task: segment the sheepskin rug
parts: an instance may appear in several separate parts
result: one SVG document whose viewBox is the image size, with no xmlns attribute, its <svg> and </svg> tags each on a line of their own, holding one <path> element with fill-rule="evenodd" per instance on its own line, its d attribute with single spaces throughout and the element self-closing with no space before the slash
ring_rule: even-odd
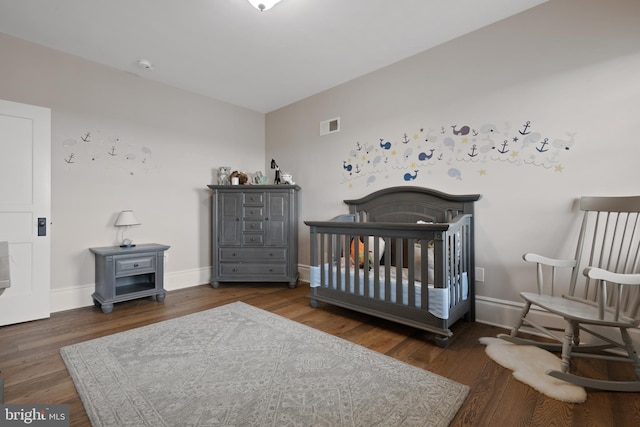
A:
<svg viewBox="0 0 640 427">
<path fill-rule="evenodd" d="M 564 402 L 579 403 L 586 401 L 587 394 L 584 388 L 553 377 L 546 374 L 547 370 L 561 370 L 561 359 L 553 354 L 536 346 L 526 345 L 517 345 L 498 338 L 484 337 L 478 341 L 486 346 L 485 351 L 490 358 L 500 365 L 513 371 L 513 376 L 518 380 L 532 387 L 539 392 L 553 398 Z"/>
</svg>

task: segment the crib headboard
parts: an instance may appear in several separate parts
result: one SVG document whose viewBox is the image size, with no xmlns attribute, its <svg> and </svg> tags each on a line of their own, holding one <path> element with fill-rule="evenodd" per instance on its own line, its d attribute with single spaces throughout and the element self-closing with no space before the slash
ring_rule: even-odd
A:
<svg viewBox="0 0 640 427">
<path fill-rule="evenodd" d="M 428 188 L 412 186 L 399 186 L 387 188 L 371 193 L 363 198 L 343 201 L 349 206 L 350 214 L 355 215 L 356 221 L 366 222 L 414 223 L 420 220 L 439 223 L 448 222 L 457 215 L 466 214 L 473 214 L 474 202 L 480 199 L 480 194 L 458 195 L 452 195 Z"/>
</svg>

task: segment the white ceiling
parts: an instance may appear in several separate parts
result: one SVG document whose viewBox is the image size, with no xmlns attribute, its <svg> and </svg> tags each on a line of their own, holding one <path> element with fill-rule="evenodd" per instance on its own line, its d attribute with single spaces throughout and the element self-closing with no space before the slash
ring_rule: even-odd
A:
<svg viewBox="0 0 640 427">
<path fill-rule="evenodd" d="M 253 8 L 247 0 L 0 0 L 0 32 L 81 57 L 153 80 L 257 111 L 266 113 L 381 68 L 542 3 L 548 0 L 283 0 L 269 11 L 261 12 Z M 153 65 L 153 70 L 145 70 L 138 66 L 138 59 L 148 59 Z"/>
</svg>

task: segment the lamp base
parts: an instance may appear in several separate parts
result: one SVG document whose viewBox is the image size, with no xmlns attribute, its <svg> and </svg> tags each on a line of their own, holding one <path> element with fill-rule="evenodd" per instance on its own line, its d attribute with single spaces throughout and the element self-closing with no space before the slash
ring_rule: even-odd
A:
<svg viewBox="0 0 640 427">
<path fill-rule="evenodd" d="M 131 248 L 136 246 L 136 244 L 123 244 L 119 246 L 122 248 Z"/>
</svg>

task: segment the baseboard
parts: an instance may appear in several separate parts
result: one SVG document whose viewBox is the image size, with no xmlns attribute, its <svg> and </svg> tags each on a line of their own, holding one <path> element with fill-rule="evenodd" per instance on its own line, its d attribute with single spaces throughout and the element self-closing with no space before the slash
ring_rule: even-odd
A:
<svg viewBox="0 0 640 427">
<path fill-rule="evenodd" d="M 487 324 L 501 328 L 509 329 L 517 322 L 521 315 L 524 303 L 505 300 L 476 295 L 476 321 L 482 323 Z M 564 328 L 564 324 L 562 319 L 550 313 L 532 308 L 529 315 L 538 322 L 542 324 L 555 327 Z"/>
<path fill-rule="evenodd" d="M 73 287 L 51 290 L 51 296 L 50 305 L 52 313 L 67 310 L 94 305 L 91 295 L 95 292 L 95 284 L 89 284 L 78 287 Z M 211 277 L 211 268 L 204 268 L 174 272 L 169 272 L 164 274 L 164 288 L 168 291 L 176 290 L 208 283 Z"/>
</svg>

